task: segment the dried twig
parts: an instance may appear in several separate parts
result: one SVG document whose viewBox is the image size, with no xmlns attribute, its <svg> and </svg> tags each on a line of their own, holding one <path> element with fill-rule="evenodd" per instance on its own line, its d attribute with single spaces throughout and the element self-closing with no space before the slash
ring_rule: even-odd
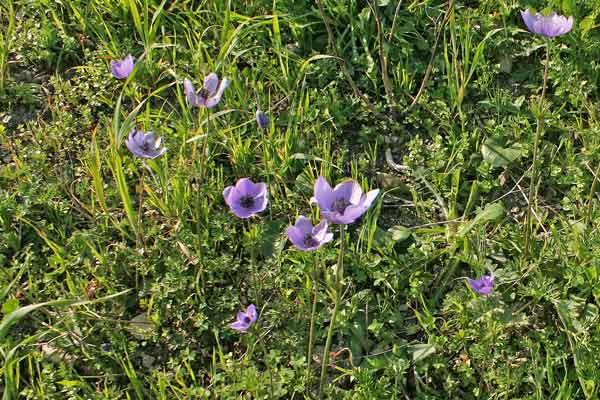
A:
<svg viewBox="0 0 600 400">
<path fill-rule="evenodd" d="M 399 13 L 400 8 L 402 4 L 402 0 L 400 0 L 397 5 L 395 10 L 391 28 L 388 36 L 388 40 L 391 40 L 393 37 L 393 33 L 395 29 L 396 20 Z"/>
<path fill-rule="evenodd" d="M 395 104 L 393 89 L 389 78 L 387 66 L 387 57 L 385 53 L 384 38 L 383 30 L 380 16 L 379 15 L 376 4 L 372 4 L 369 1 L 368 4 L 371 9 L 375 18 L 378 35 L 379 49 L 379 55 L 382 78 L 387 99 L 389 107 L 393 107 Z"/>
<path fill-rule="evenodd" d="M 396 171 L 401 172 L 405 172 L 409 170 L 409 167 L 405 165 L 398 164 L 394 161 L 391 150 L 388 146 L 385 151 L 385 156 L 386 162 L 390 168 L 391 168 Z"/>
</svg>

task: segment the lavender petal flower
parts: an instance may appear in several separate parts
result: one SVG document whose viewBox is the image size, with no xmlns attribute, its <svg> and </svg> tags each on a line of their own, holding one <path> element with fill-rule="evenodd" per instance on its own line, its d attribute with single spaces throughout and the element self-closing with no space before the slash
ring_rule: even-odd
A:
<svg viewBox="0 0 600 400">
<path fill-rule="evenodd" d="M 198 107 L 202 106 L 207 108 L 211 108 L 215 106 L 220 102 L 225 89 L 229 86 L 230 81 L 226 78 L 223 78 L 219 84 L 219 79 L 217 73 L 211 73 L 205 77 L 203 88 L 197 93 L 193 84 L 188 78 L 184 79 L 184 93 L 189 104 L 194 107 Z"/>
<path fill-rule="evenodd" d="M 204 98 L 200 98 L 200 97 L 196 95 L 196 92 L 192 82 L 186 78 L 183 83 L 184 87 L 184 93 L 186 97 L 189 104 L 194 107 L 205 106 L 206 102 Z"/>
<path fill-rule="evenodd" d="M 256 120 L 259 128 L 262 129 L 266 129 L 269 127 L 270 123 L 269 117 L 260 110 L 256 110 Z"/>
<path fill-rule="evenodd" d="M 161 138 L 156 139 L 153 132 L 144 133 L 143 131 L 133 128 L 125 142 L 127 147 L 135 157 L 150 159 L 154 159 L 164 154 L 168 150 L 164 147 L 161 147 Z"/>
<path fill-rule="evenodd" d="M 340 183 L 333 190 L 324 177 L 320 176 L 317 180 L 314 187 L 314 196 L 310 201 L 318 203 L 322 216 L 329 222 L 335 224 L 350 224 L 354 222 L 367 211 L 379 193 L 379 189 L 373 190 L 365 194 L 358 183 L 351 181 Z"/>
<path fill-rule="evenodd" d="M 539 13 L 533 14 L 528 9 L 521 12 L 522 18 L 530 32 L 551 38 L 554 37 L 563 35 L 571 31 L 573 24 L 573 16 L 566 17 L 561 15 L 557 15 L 554 11 L 546 17 Z"/>
<path fill-rule="evenodd" d="M 302 251 L 311 251 L 316 250 L 333 239 L 333 234 L 328 232 L 327 233 L 328 224 L 325 220 L 313 227 L 310 219 L 300 215 L 295 225 L 289 227 L 287 230 L 288 237 L 295 247 Z"/>
<path fill-rule="evenodd" d="M 472 279 L 467 276 L 467 280 L 472 289 L 477 293 L 486 296 L 492 293 L 494 282 L 495 275 L 492 273 L 489 275 L 485 275 L 477 279 Z"/>
<path fill-rule="evenodd" d="M 217 90 L 217 88 L 219 84 L 219 79 L 217 74 L 213 72 L 214 73 L 211 73 L 205 77 L 204 82 L 203 89 L 207 91 L 208 97 L 213 96 Z"/>
<path fill-rule="evenodd" d="M 251 217 L 265 210 L 268 202 L 268 198 L 267 187 L 265 183 L 254 183 L 248 178 L 243 178 L 238 180 L 234 186 L 230 186 L 224 189 L 223 194 L 225 201 L 235 215 L 243 219 Z"/>
<path fill-rule="evenodd" d="M 255 304 L 250 304 L 247 308 L 245 312 L 238 312 L 236 319 L 236 321 L 230 324 L 229 327 L 239 332 L 244 332 L 257 321 L 258 315 Z"/>
<path fill-rule="evenodd" d="M 111 68 L 112 74 L 115 78 L 120 79 L 126 79 L 130 75 L 133 70 L 134 66 L 134 61 L 132 55 L 127 55 L 124 59 L 120 60 L 111 60 Z"/>
</svg>

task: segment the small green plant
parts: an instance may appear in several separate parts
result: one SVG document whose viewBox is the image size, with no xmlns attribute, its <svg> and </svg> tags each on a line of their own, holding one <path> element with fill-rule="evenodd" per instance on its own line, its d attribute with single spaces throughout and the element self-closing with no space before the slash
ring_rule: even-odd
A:
<svg viewBox="0 0 600 400">
<path fill-rule="evenodd" d="M 597 117 L 600 47 L 596 2 L 529 2 L 541 11 L 525 13 L 520 2 L 301 0 L 196 1 L 130 0 L 121 2 L 72 0 L 27 2 L 0 2 L 2 88 L 0 115 L 0 390 L 4 398 L 295 399 L 317 398 L 554 399 L 597 399 L 600 387 L 596 356 L 599 351 L 600 249 L 598 193 L 600 133 Z M 322 177 L 350 177 L 332 189 Z M 381 194 L 361 191 L 367 188 L 381 188 Z"/>
</svg>

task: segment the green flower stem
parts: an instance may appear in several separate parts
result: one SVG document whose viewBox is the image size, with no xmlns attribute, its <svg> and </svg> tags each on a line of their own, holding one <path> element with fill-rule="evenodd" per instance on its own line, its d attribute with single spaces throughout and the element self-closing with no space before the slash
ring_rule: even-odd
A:
<svg viewBox="0 0 600 400">
<path fill-rule="evenodd" d="M 526 221 L 526 230 L 524 252 L 525 258 L 529 254 L 529 250 L 531 241 L 531 236 L 533 233 L 532 218 L 533 214 L 534 200 L 537 196 L 538 160 L 539 144 L 544 113 L 543 110 L 543 100 L 546 92 L 548 77 L 548 72 L 550 57 L 550 40 L 547 40 L 546 45 L 546 56 L 543 80 L 542 93 L 539 100 L 536 118 L 536 127 L 533 150 L 533 160 L 531 176 L 528 199 L 528 207 Z"/>
<path fill-rule="evenodd" d="M 329 362 L 329 354 L 338 311 L 341 299 L 343 280 L 344 240 L 345 242 L 345 225 L 340 225 L 340 247 L 336 269 L 336 275 L 334 291 L 334 308 L 333 308 L 331 320 L 327 335 L 325 346 L 323 352 L 321 372 L 319 388 L 319 398 L 322 399 L 327 369 Z"/>
<path fill-rule="evenodd" d="M 312 365 L 313 350 L 314 330 L 314 323 L 316 316 L 317 307 L 318 299 L 318 279 L 319 271 L 318 258 L 315 252 L 314 258 L 314 262 L 312 266 L 313 270 L 311 274 L 312 284 L 313 300 L 310 320 L 309 333 L 307 356 L 306 381 L 307 387 L 307 391 L 310 386 L 310 384 L 312 373 L 311 365 Z"/>
<path fill-rule="evenodd" d="M 249 242 L 250 270 L 248 295 L 251 289 L 254 293 L 255 304 L 260 305 L 262 304 L 261 293 L 262 295 L 262 279 L 257 278 L 258 272 L 256 247 L 257 237 L 257 230 L 256 226 L 252 226 L 248 220 L 244 220 L 245 234 L 246 238 Z"/>
<path fill-rule="evenodd" d="M 210 124 L 211 123 L 210 116 L 210 112 L 208 108 L 206 108 L 206 124 L 207 126 L 205 131 L 205 135 L 200 155 L 202 169 L 201 170 L 200 179 L 202 183 L 204 180 L 205 171 L 207 168 L 207 164 L 209 161 L 208 152 Z"/>
<path fill-rule="evenodd" d="M 138 216 L 136 234 L 136 246 L 139 248 L 142 244 L 145 251 L 145 238 L 143 233 L 142 224 L 143 201 L 144 187 L 146 165 L 144 161 L 142 161 L 142 171 L 140 176 L 139 187 L 138 210 Z M 135 283 L 137 288 L 139 284 L 139 279 L 138 268 L 136 268 L 135 275 Z"/>
<path fill-rule="evenodd" d="M 262 304 L 261 293 L 262 295 L 262 281 L 259 276 L 257 278 L 258 273 L 258 269 L 256 259 L 256 252 L 253 246 L 252 248 L 251 253 L 251 269 L 252 279 L 254 282 L 252 285 L 255 293 L 254 297 L 257 304 Z M 255 239 L 255 237 L 252 238 Z"/>
<path fill-rule="evenodd" d="M 142 209 L 144 189 L 145 171 L 146 169 L 145 162 L 142 162 L 142 171 L 140 176 L 139 187 L 138 210 L 137 232 L 138 242 L 138 247 L 142 240 L 143 231 L 142 228 Z"/>
</svg>

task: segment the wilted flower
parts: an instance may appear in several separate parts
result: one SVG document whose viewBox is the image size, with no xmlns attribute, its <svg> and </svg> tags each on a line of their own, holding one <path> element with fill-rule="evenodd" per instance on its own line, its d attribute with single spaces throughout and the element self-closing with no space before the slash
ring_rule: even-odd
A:
<svg viewBox="0 0 600 400">
<path fill-rule="evenodd" d="M 133 57 L 131 55 L 127 55 L 123 60 L 111 60 L 111 66 L 112 74 L 115 78 L 120 79 L 126 79 L 131 73 L 133 71 L 134 65 Z"/>
<path fill-rule="evenodd" d="M 530 32 L 549 37 L 556 37 L 567 33 L 572 30 L 573 22 L 573 16 L 567 17 L 560 15 L 558 15 L 554 12 L 547 16 L 537 13 L 534 15 L 528 10 L 526 10 L 521 12 L 522 17 Z"/>
<path fill-rule="evenodd" d="M 288 237 L 293 244 L 300 250 L 305 251 L 312 251 L 319 248 L 333 239 L 333 234 L 327 232 L 328 224 L 326 220 L 324 220 L 313 228 L 310 219 L 300 215 L 294 226 L 290 226 L 287 230 Z"/>
<path fill-rule="evenodd" d="M 268 200 L 267 197 L 267 187 L 265 183 L 254 183 L 248 178 L 242 178 L 237 181 L 235 185 L 225 188 L 223 195 L 226 202 L 234 214 L 240 218 L 249 218 L 266 209 Z"/>
<path fill-rule="evenodd" d="M 245 312 L 238 312 L 237 316 L 237 320 L 229 325 L 229 327 L 239 332 L 244 332 L 252 325 L 257 321 L 258 315 L 255 304 L 250 304 L 247 308 Z"/>
<path fill-rule="evenodd" d="M 489 295 L 492 291 L 495 277 L 493 273 L 489 275 L 485 275 L 480 278 L 476 279 L 472 279 L 467 276 L 467 280 L 472 289 L 477 293 L 485 296 Z"/>
<path fill-rule="evenodd" d="M 197 93 L 192 83 L 188 78 L 184 79 L 184 92 L 190 105 L 196 107 L 203 106 L 207 108 L 211 108 L 217 105 L 220 101 L 224 91 L 228 87 L 230 82 L 227 78 L 223 78 L 220 83 L 217 73 L 210 73 L 204 80 L 203 88 Z"/>
<path fill-rule="evenodd" d="M 154 159 L 162 155 L 166 152 L 166 148 L 161 146 L 161 138 L 156 139 L 153 132 L 144 133 L 143 131 L 132 128 L 128 138 L 125 143 L 129 150 L 136 156 L 142 158 Z"/>
<path fill-rule="evenodd" d="M 338 184 L 333 190 L 324 177 L 320 176 L 317 180 L 314 186 L 314 196 L 310 201 L 318 203 L 322 215 L 328 222 L 335 224 L 348 224 L 352 223 L 366 212 L 379 193 L 379 189 L 373 190 L 364 194 L 359 184 L 353 181 L 348 181 Z"/>
<path fill-rule="evenodd" d="M 258 125 L 260 129 L 267 129 L 269 126 L 270 122 L 269 117 L 260 110 L 256 110 L 256 120 Z"/>
</svg>

